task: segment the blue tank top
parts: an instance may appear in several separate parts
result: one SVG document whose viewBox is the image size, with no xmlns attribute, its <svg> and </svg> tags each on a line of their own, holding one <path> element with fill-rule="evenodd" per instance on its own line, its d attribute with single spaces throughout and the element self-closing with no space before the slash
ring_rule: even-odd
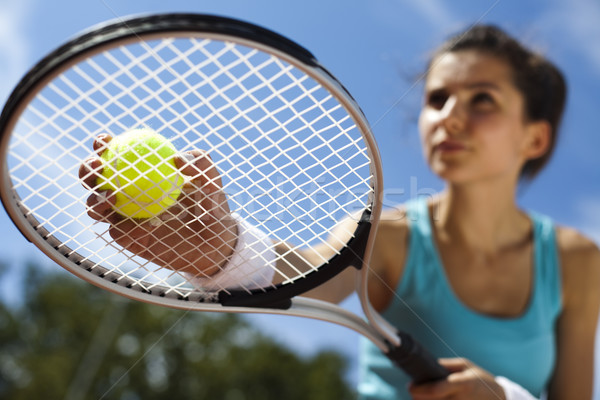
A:
<svg viewBox="0 0 600 400">
<path fill-rule="evenodd" d="M 540 396 L 548 383 L 553 371 L 556 357 L 555 338 L 555 324 L 561 309 L 561 286 L 559 262 L 553 223 L 548 217 L 530 213 L 534 232 L 534 271 L 533 288 L 527 308 L 520 316 L 513 318 L 492 317 L 478 312 L 466 306 L 455 294 L 447 279 L 433 238 L 427 202 L 424 198 L 407 203 L 407 217 L 410 223 L 410 239 L 404 272 L 392 302 L 382 314 L 392 324 L 411 334 L 437 357 L 465 357 L 496 376 L 504 376 L 522 386 L 535 396 Z M 411 399 L 406 389 L 410 379 L 396 367 L 370 342 L 363 338 L 361 344 L 360 381 L 358 389 L 362 400 L 388 400 Z"/>
</svg>

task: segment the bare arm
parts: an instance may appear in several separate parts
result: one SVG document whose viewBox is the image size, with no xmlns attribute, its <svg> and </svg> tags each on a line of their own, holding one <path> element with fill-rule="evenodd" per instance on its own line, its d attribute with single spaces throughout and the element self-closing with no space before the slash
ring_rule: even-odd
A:
<svg viewBox="0 0 600 400">
<path fill-rule="evenodd" d="M 600 308 L 600 251 L 592 242 L 574 231 L 565 229 L 559 231 L 559 244 L 561 251 L 563 274 L 563 311 L 557 325 L 558 351 L 556 368 L 549 390 L 549 400 L 570 399 L 591 399 L 593 388 L 594 356 L 594 345 L 598 315 Z"/>
<path fill-rule="evenodd" d="M 371 302 L 378 311 L 382 311 L 389 303 L 402 273 L 408 233 L 408 225 L 403 210 L 392 209 L 384 211 L 376 235 L 372 256 L 368 266 L 369 278 L 369 293 Z M 337 276 L 307 293 L 306 296 L 313 298 L 335 303 L 339 303 L 352 294 L 356 287 L 357 270 L 353 268 L 348 268 Z M 298 253 L 290 252 L 290 247 L 285 244 L 278 244 L 276 247 L 279 254 L 285 254 L 284 261 L 278 262 L 278 268 L 285 273 L 291 266 L 307 271 L 310 267 L 305 260 L 309 261 L 310 265 L 320 265 L 323 260 L 328 260 L 334 253 L 335 242 L 329 245 L 322 245 L 310 251 L 304 250 Z M 356 225 L 355 220 L 349 219 L 339 223 L 331 236 L 340 238 L 344 241 L 348 240 Z M 281 282 L 281 277 L 275 277 L 275 283 Z"/>
<path fill-rule="evenodd" d="M 298 271 L 307 272 L 334 256 L 335 249 L 339 247 L 339 241 L 345 242 L 350 239 L 352 233 L 356 227 L 356 221 L 349 218 L 337 224 L 327 242 L 311 249 L 294 250 L 293 247 L 286 243 L 280 243 L 276 244 L 276 249 L 277 253 L 283 256 L 277 263 L 277 270 L 281 272 L 274 277 L 274 283 L 279 283 L 285 280 L 285 276 L 296 276 Z M 351 294 L 354 289 L 356 270 L 353 268 L 348 268 L 334 278 L 309 292 L 304 296 L 336 303 L 340 302 L 349 295 Z"/>
</svg>

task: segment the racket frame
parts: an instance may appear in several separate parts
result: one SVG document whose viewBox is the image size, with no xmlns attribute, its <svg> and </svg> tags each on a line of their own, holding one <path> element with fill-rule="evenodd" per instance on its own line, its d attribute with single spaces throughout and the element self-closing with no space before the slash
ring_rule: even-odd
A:
<svg viewBox="0 0 600 400">
<path fill-rule="evenodd" d="M 271 31 L 252 24 L 218 16 L 189 14 L 164 14 L 138 17 L 124 21 L 110 22 L 95 27 L 61 46 L 40 61 L 26 74 L 13 91 L 0 115 L 0 155 L 2 175 L 0 194 L 4 208 L 25 238 L 36 246 L 52 260 L 83 280 L 124 297 L 152 304 L 185 310 L 238 313 L 264 313 L 302 317 L 335 323 L 353 330 L 369 339 L 384 353 L 391 354 L 402 348 L 403 340 L 399 332 L 373 309 L 368 299 L 369 262 L 382 208 L 383 189 L 383 177 L 380 158 L 372 131 L 361 109 L 345 87 L 305 49 L 292 41 Z M 249 297 L 237 292 L 222 294 L 213 303 L 202 297 L 174 295 L 163 287 L 157 285 L 151 292 L 124 279 L 111 281 L 110 272 L 96 267 L 94 273 L 89 273 L 88 261 L 53 237 L 20 202 L 18 195 L 12 188 L 6 162 L 11 132 L 29 102 L 50 81 L 81 60 L 121 44 L 163 38 L 168 31 L 170 37 L 188 37 L 198 34 L 255 48 L 278 57 L 303 71 L 322 85 L 343 104 L 364 137 L 369 157 L 372 189 L 368 203 L 355 232 L 357 238 L 355 248 L 349 247 L 343 250 L 347 255 L 332 258 L 328 266 L 318 268 L 317 279 L 306 277 L 310 283 L 296 286 L 301 289 L 281 290 L 285 286 L 292 287 L 297 283 L 281 285 L 273 289 L 260 289 Z M 356 289 L 366 320 L 340 306 L 327 302 L 298 296 L 303 292 L 331 278 L 349 266 L 356 267 L 359 277 Z M 277 298 L 269 300 L 270 293 L 279 291 Z M 175 19 L 180 21 L 176 28 L 171 22 Z M 321 269 L 328 267 L 330 272 L 323 274 Z"/>
</svg>

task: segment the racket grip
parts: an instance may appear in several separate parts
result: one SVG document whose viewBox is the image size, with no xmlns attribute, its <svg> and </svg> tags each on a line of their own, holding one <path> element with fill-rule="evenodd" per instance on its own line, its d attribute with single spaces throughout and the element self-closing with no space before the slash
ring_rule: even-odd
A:
<svg viewBox="0 0 600 400">
<path fill-rule="evenodd" d="M 410 376 L 415 384 L 425 383 L 443 379 L 449 375 L 449 371 L 438 363 L 437 359 L 428 351 L 408 334 L 399 331 L 398 335 L 401 341 L 400 345 L 394 348 L 386 354 L 394 363 Z"/>
</svg>

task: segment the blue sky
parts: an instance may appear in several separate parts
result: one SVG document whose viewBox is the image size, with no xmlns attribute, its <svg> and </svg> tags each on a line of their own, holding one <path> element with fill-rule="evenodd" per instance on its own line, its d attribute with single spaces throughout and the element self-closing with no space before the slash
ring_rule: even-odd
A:
<svg viewBox="0 0 600 400">
<path fill-rule="evenodd" d="M 166 1 L 80 0 L 0 0 L 0 101 L 2 105 L 25 72 L 47 53 L 82 30 L 101 22 L 133 14 L 163 12 L 195 12 L 217 14 L 241 19 L 261 25 L 289 37 L 308 49 L 348 88 L 363 109 L 373 128 L 383 158 L 386 205 L 404 202 L 415 195 L 440 190 L 441 184 L 427 169 L 421 156 L 416 125 L 420 101 L 421 86 L 414 80 L 424 68 L 428 52 L 449 34 L 478 22 L 498 24 L 544 53 L 564 70 L 569 84 L 569 101 L 557 152 L 547 170 L 522 193 L 518 201 L 525 207 L 550 215 L 560 223 L 576 227 L 600 242 L 600 159 L 597 155 L 600 138 L 600 3 L 596 0 L 490 0 L 471 1 L 413 0 L 304 0 L 300 1 L 268 0 L 173 0 Z M 290 318 L 257 316 L 251 318 L 276 338 L 294 345 L 300 352 L 311 352 L 318 348 L 333 346 L 344 351 L 355 361 L 357 336 L 346 329 L 319 322 L 290 322 Z M 25 259 L 45 259 L 18 233 L 3 210 L 0 214 L 0 233 L 5 245 L 0 250 L 0 258 L 17 267 Z M 0 292 L 11 288 L 11 274 L 0 275 Z M 356 301 L 350 300 L 349 307 L 356 308 Z M 349 377 L 355 379 L 355 369 Z"/>
</svg>

